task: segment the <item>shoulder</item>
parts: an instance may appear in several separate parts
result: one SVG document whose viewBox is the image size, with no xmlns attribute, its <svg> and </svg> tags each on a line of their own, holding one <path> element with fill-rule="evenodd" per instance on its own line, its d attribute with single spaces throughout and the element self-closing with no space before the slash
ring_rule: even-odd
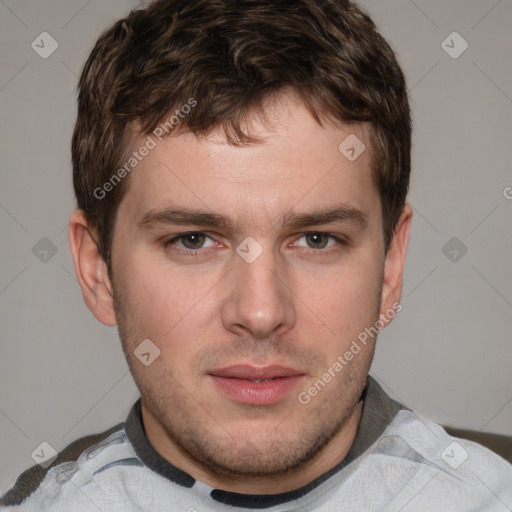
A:
<svg viewBox="0 0 512 512">
<path fill-rule="evenodd" d="M 438 510 L 435 506 L 445 506 L 444 510 L 474 510 L 477 505 L 481 511 L 499 510 L 505 504 L 512 505 L 512 465 L 500 456 L 476 442 L 450 435 L 444 428 L 419 414 L 409 410 L 401 410 L 381 436 L 367 452 L 361 463 L 359 470 L 365 473 L 386 475 L 386 482 L 383 487 L 396 486 L 392 496 L 392 506 L 398 508 L 411 500 L 411 510 Z"/>
<path fill-rule="evenodd" d="M 507 461 L 512 464 L 512 437 L 510 436 L 478 431 L 467 430 L 448 426 L 444 426 L 444 428 L 449 435 L 456 438 L 460 438 L 472 441 L 484 446 L 499 455 Z"/>
<path fill-rule="evenodd" d="M 384 436 L 397 436 L 425 458 L 435 463 L 436 461 L 453 469 L 453 466 L 464 467 L 471 467 L 475 462 L 469 459 L 471 454 L 475 458 L 488 460 L 512 470 L 512 465 L 498 454 L 483 446 L 488 437 L 495 437 L 489 435 L 474 433 L 467 431 L 445 428 L 416 412 L 409 410 L 402 410 L 397 415 L 386 431 Z M 462 448 L 457 456 L 457 461 L 450 460 L 453 449 L 457 451 L 458 447 Z M 505 436 L 496 436 L 504 439 L 512 442 L 512 438 Z M 469 457 L 463 456 L 465 451 Z"/>
<path fill-rule="evenodd" d="M 46 478 L 58 469 L 68 469 L 79 464 L 80 461 L 86 458 L 90 453 L 117 442 L 123 441 L 124 435 L 124 422 L 117 425 L 101 433 L 83 437 L 73 442 L 60 452 L 52 463 L 46 467 L 37 464 L 24 471 L 18 478 L 14 486 L 5 495 L 0 498 L 0 506 L 9 507 L 19 505 L 29 498 L 35 492 L 36 492 Z"/>
</svg>

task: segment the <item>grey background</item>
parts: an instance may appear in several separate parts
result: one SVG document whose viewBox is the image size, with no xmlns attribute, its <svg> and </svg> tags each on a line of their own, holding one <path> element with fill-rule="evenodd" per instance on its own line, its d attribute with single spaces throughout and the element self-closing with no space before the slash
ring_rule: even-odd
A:
<svg viewBox="0 0 512 512">
<path fill-rule="evenodd" d="M 512 434 L 512 343 L 512 238 L 511 233 L 512 199 L 512 127 L 512 0 L 367 0 L 362 2 L 395 48 L 408 78 L 415 121 L 414 167 L 409 200 L 416 212 L 406 268 L 402 311 L 380 337 L 372 373 L 392 396 L 438 421 L 472 429 Z M 67 222 L 74 205 L 71 177 L 69 142 L 75 118 L 75 87 L 77 76 L 97 36 L 109 24 L 137 5 L 137 1 L 36 0 L 0 0 L 0 74 L 1 150 L 0 225 L 3 246 L 0 252 L 0 318 L 2 329 L 0 368 L 0 493 L 9 489 L 18 473 L 34 463 L 30 454 L 44 440 L 59 450 L 79 436 L 101 431 L 124 419 L 137 393 L 122 354 L 116 329 L 100 325 L 85 307 L 75 278 L 67 238 Z M 46 30 L 60 45 L 51 56 L 43 60 L 30 46 Z M 456 30 L 469 44 L 468 50 L 455 60 L 442 48 L 443 40 L 452 53 L 462 48 L 460 39 L 448 36 Z"/>
</svg>

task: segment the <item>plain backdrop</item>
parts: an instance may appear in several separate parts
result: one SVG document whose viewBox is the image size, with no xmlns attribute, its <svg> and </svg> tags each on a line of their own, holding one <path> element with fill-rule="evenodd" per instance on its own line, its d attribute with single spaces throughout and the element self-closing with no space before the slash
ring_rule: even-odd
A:
<svg viewBox="0 0 512 512">
<path fill-rule="evenodd" d="M 370 13 L 397 52 L 408 79 L 414 119 L 413 173 L 409 200 L 415 212 L 405 276 L 402 310 L 380 336 L 372 373 L 392 396 L 443 424 L 512 435 L 512 268 L 512 143 L 512 0 L 367 0 L 360 3 Z M 116 329 L 100 325 L 85 307 L 75 278 L 67 237 L 67 221 L 74 207 L 70 159 L 70 139 L 76 115 L 76 83 L 83 64 L 101 30 L 139 4 L 131 0 L 0 0 L 0 110 L 1 114 L 0 261 L 0 320 L 2 328 L 0 368 L 0 493 L 7 490 L 21 471 L 34 463 L 30 455 L 43 440 L 59 450 L 80 436 L 101 431 L 124 420 L 138 394 L 125 363 Z M 50 56 L 44 54 L 59 45 Z"/>
</svg>

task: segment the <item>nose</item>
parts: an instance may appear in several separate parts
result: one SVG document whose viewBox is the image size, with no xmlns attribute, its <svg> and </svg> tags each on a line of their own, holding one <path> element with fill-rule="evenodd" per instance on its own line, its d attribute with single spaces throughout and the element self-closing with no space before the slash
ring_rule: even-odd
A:
<svg viewBox="0 0 512 512">
<path fill-rule="evenodd" d="M 234 268 L 229 274 L 227 283 L 228 291 L 222 310 L 222 322 L 226 329 L 237 334 L 247 335 L 248 330 L 253 338 L 263 338 L 270 335 L 282 334 L 288 330 L 295 324 L 296 316 L 296 311 L 293 299 L 294 295 L 291 289 L 284 262 L 277 258 L 272 248 L 267 246 L 255 261 L 249 262 L 234 254 Z"/>
</svg>

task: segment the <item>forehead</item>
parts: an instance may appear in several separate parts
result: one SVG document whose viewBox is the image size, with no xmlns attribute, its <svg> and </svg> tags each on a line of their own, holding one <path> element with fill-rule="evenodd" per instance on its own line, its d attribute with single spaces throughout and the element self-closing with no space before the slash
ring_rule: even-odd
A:
<svg viewBox="0 0 512 512">
<path fill-rule="evenodd" d="M 372 173 L 369 126 L 365 124 L 335 124 L 325 121 L 320 125 L 305 106 L 293 96 L 283 96 L 265 106 L 265 118 L 255 113 L 247 121 L 243 129 L 260 140 L 253 144 L 232 145 L 228 143 L 223 128 L 217 128 L 204 137 L 188 132 L 178 134 L 160 140 L 152 134 L 145 136 L 140 135 L 132 139 L 128 156 L 145 146 L 151 147 L 140 160 L 130 173 L 127 190 L 119 208 L 134 222 L 139 222 L 148 211 L 177 204 L 255 222 L 264 222 L 294 211 L 307 211 L 314 207 L 331 207 L 336 204 L 345 204 L 371 214 L 379 200 Z"/>
</svg>

